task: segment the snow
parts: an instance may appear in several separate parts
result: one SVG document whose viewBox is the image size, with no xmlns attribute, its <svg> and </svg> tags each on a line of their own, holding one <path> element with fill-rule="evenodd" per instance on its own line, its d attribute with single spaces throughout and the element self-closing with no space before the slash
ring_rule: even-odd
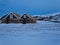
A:
<svg viewBox="0 0 60 45">
<path fill-rule="evenodd" d="M 0 24 L 0 45 L 60 45 L 60 23 L 57 23 L 45 21 L 39 21 L 35 24 Z"/>
</svg>

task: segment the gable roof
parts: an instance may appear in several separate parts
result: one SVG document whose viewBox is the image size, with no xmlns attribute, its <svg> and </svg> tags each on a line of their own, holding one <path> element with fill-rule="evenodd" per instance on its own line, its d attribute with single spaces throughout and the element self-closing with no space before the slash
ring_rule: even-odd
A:
<svg viewBox="0 0 60 45">
<path fill-rule="evenodd" d="M 28 14 L 22 14 L 24 15 L 20 18 L 34 18 Z"/>
<path fill-rule="evenodd" d="M 5 19 L 9 17 L 11 20 L 11 18 L 15 18 L 19 19 L 20 17 L 20 15 L 14 12 L 10 13 L 6 15 L 5 15 L 0 19 Z"/>
</svg>

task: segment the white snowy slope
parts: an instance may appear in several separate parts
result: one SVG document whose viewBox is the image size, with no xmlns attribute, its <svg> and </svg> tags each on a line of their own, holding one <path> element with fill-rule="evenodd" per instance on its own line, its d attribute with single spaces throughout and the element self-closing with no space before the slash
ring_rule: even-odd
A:
<svg viewBox="0 0 60 45">
<path fill-rule="evenodd" d="M 0 45 L 60 45 L 60 23 L 46 22 L 48 21 L 43 22 L 45 21 L 38 21 L 37 24 L 0 24 Z"/>
</svg>

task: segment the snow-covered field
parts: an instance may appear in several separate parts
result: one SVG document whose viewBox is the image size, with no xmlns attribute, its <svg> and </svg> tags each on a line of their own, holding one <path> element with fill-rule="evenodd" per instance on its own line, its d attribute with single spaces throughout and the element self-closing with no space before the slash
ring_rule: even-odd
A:
<svg viewBox="0 0 60 45">
<path fill-rule="evenodd" d="M 60 45 L 60 23 L 46 22 L 42 21 L 38 21 L 37 24 L 0 24 L 0 45 Z"/>
</svg>

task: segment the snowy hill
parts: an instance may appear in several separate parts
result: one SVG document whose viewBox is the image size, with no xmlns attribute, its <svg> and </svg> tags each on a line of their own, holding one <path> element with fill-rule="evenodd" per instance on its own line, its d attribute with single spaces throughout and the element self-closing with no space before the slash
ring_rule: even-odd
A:
<svg viewBox="0 0 60 45">
<path fill-rule="evenodd" d="M 56 22 L 60 22 L 60 12 L 58 13 L 56 13 L 44 15 L 34 15 L 33 17 L 37 19 L 35 20 L 39 20 L 42 21 L 40 20 L 45 21 L 49 21 Z"/>
</svg>

